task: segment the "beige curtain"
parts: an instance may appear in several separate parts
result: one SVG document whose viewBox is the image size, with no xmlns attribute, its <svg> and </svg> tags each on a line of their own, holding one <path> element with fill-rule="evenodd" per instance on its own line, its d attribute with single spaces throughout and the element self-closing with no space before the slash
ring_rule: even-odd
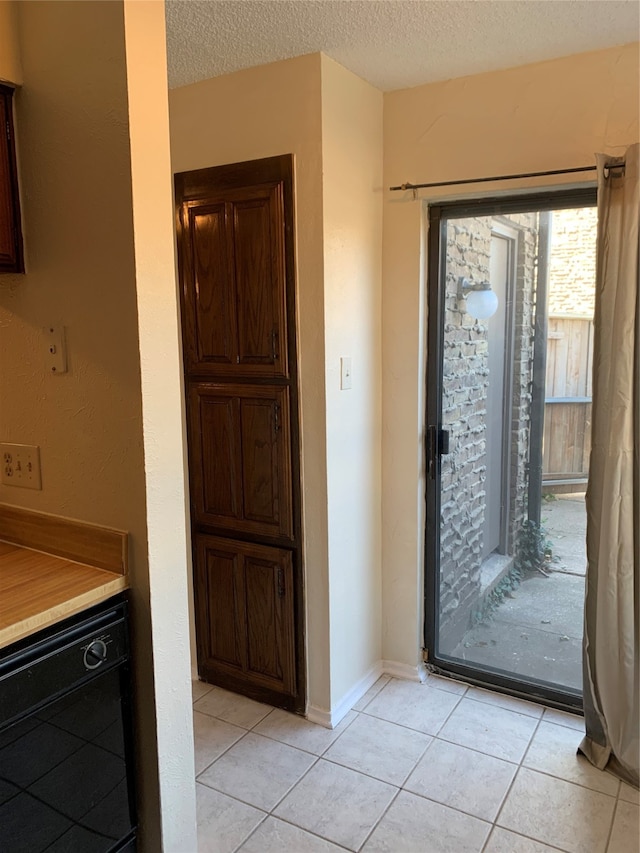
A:
<svg viewBox="0 0 640 853">
<path fill-rule="evenodd" d="M 606 768 L 638 787 L 640 744 L 640 654 L 639 650 L 640 526 L 640 310 L 639 287 L 639 144 L 635 144 L 618 160 L 598 154 L 598 235 L 594 351 L 592 447 L 587 495 L 587 566 L 584 649 L 584 701 L 586 736 L 578 748 L 598 768 Z M 606 168 L 621 160 L 626 163 L 624 170 Z"/>
</svg>

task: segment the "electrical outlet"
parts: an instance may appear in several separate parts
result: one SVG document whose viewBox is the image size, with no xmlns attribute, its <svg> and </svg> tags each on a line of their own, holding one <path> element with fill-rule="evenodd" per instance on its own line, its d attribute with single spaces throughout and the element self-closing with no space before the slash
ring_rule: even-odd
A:
<svg viewBox="0 0 640 853">
<path fill-rule="evenodd" d="M 3 485 L 24 487 L 38 490 L 42 489 L 41 482 L 40 453 L 38 446 L 33 446 L 20 444 L 0 443 L 0 451 L 2 455 L 2 471 L 1 480 Z"/>
</svg>

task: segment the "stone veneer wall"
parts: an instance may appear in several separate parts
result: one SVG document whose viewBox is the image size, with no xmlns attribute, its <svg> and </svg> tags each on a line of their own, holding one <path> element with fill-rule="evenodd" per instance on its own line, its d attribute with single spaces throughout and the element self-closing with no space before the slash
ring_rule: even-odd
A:
<svg viewBox="0 0 640 853">
<path fill-rule="evenodd" d="M 532 336 L 537 246 L 537 214 L 522 214 L 509 217 L 453 219 L 448 222 L 444 333 L 442 426 L 450 431 L 450 453 L 442 458 L 440 596 L 440 648 L 445 654 L 456 645 L 469 625 L 479 602 L 481 561 L 485 512 L 486 446 L 486 394 L 489 381 L 487 323 L 471 317 L 457 299 L 457 282 L 461 275 L 476 283 L 489 279 L 492 225 L 496 220 L 518 230 L 515 283 L 513 392 L 512 397 L 510 483 L 508 549 L 512 554 L 517 530 L 526 516 L 527 474 L 531 393 Z"/>
<path fill-rule="evenodd" d="M 555 211 L 552 215 L 552 242 L 550 256 L 550 266 L 548 312 L 549 317 L 567 316 L 578 317 L 593 317 L 594 307 L 596 260 L 596 248 L 597 210 L 594 206 L 582 208 Z"/>
</svg>

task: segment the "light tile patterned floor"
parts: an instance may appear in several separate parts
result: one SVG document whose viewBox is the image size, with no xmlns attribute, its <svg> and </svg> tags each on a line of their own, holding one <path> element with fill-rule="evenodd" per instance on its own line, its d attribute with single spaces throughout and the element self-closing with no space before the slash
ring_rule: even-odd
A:
<svg viewBox="0 0 640 853">
<path fill-rule="evenodd" d="M 575 752 L 583 731 L 581 718 L 434 676 L 424 684 L 382 677 L 333 732 L 298 717 L 200 682 L 193 683 L 196 756 L 199 853 L 337 853 L 344 850 L 385 853 L 640 853 L 639 792 L 608 774 L 596 770 Z"/>
</svg>

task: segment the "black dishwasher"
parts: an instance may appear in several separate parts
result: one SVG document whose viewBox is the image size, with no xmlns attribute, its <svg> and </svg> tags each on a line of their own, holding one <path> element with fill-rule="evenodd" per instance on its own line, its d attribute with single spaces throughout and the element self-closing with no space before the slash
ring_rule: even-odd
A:
<svg viewBox="0 0 640 853">
<path fill-rule="evenodd" d="M 135 812 L 127 605 L 121 595 L 0 651 L 0 851 L 19 853 L 107 853 L 135 851 Z"/>
</svg>

